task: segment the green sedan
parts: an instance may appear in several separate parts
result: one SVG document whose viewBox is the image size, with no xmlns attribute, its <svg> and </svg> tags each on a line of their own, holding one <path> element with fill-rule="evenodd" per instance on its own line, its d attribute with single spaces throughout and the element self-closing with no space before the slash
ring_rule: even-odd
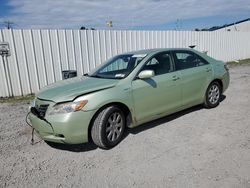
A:
<svg viewBox="0 0 250 188">
<path fill-rule="evenodd" d="M 47 141 L 60 143 L 75 144 L 84 143 L 91 140 L 98 146 L 102 148 L 111 148 L 118 144 L 121 140 L 126 127 L 132 128 L 144 123 L 182 110 L 202 103 L 207 108 L 212 108 L 217 106 L 220 102 L 221 95 L 229 87 L 229 72 L 224 62 L 216 60 L 203 53 L 190 49 L 183 49 L 156 49 L 137 51 L 118 55 L 112 58 L 89 73 L 79 77 L 61 81 L 45 87 L 38 92 L 30 110 L 29 117 L 32 126 L 38 136 Z"/>
</svg>

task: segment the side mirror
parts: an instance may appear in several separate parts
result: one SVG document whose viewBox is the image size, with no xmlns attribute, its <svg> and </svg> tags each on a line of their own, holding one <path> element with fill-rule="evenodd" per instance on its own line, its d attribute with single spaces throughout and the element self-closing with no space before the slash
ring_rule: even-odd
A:
<svg viewBox="0 0 250 188">
<path fill-rule="evenodd" d="M 150 78 L 154 76 L 155 76 L 155 72 L 152 70 L 144 70 L 140 72 L 138 76 L 139 79 L 143 79 Z"/>
</svg>

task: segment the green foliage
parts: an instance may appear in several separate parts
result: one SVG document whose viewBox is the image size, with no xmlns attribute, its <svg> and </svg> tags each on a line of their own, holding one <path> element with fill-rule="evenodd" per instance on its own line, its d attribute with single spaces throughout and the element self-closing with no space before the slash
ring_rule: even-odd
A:
<svg viewBox="0 0 250 188">
<path fill-rule="evenodd" d="M 228 65 L 239 65 L 246 64 L 250 64 L 250 59 L 243 59 L 245 60 L 233 61 L 227 62 Z"/>
<path fill-rule="evenodd" d="M 12 97 L 0 98 L 0 103 L 14 103 L 27 102 L 27 103 L 33 100 L 35 96 L 32 94 L 33 95 L 20 96 L 16 97 Z"/>
</svg>

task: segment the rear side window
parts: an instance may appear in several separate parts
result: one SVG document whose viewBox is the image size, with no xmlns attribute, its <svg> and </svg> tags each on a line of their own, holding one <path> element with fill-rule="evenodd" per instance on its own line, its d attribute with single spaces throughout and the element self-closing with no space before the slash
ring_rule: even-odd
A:
<svg viewBox="0 0 250 188">
<path fill-rule="evenodd" d="M 205 60 L 196 54 L 192 52 L 185 51 L 181 51 L 179 52 L 174 52 L 176 62 L 176 66 L 178 70 L 186 69 L 196 67 L 202 66 L 208 64 Z"/>
</svg>

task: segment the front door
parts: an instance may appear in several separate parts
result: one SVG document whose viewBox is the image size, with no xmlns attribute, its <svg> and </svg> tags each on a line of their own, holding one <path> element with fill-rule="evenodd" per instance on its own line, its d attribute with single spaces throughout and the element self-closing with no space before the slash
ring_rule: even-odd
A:
<svg viewBox="0 0 250 188">
<path fill-rule="evenodd" d="M 137 121 L 141 123 L 162 115 L 175 110 L 181 106 L 181 89 L 179 85 L 180 83 L 180 76 L 178 71 L 175 71 L 175 67 L 169 52 L 163 52 L 165 53 L 160 53 L 151 58 L 144 66 L 141 71 L 146 70 L 152 70 L 155 72 L 155 76 L 151 78 L 145 79 L 136 79 L 132 81 L 132 90 L 134 103 L 134 107 L 136 115 Z"/>
</svg>

